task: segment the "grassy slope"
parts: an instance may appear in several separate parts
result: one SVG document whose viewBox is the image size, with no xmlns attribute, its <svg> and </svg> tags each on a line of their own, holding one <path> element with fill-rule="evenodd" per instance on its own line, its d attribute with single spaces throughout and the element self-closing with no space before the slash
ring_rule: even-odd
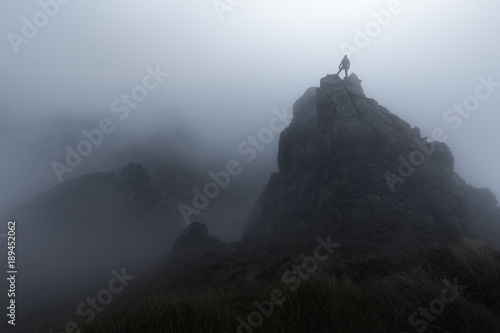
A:
<svg viewBox="0 0 500 333">
<path fill-rule="evenodd" d="M 269 301 L 274 290 L 280 290 L 284 294 L 272 303 L 272 313 L 269 317 L 253 314 L 255 328 L 240 328 L 241 332 L 452 332 L 500 332 L 500 254 L 492 248 L 475 241 L 464 241 L 408 254 L 368 256 L 353 258 L 335 256 L 325 261 L 293 290 L 294 283 L 284 283 L 281 278 L 284 271 L 291 269 L 292 265 L 302 263 L 306 255 L 263 264 L 247 265 L 237 274 L 231 274 L 234 278 L 223 286 L 212 277 L 205 285 L 198 288 L 159 289 L 136 300 L 131 298 L 120 301 L 118 306 L 108 308 L 88 324 L 76 316 L 71 319 L 76 321 L 84 332 L 238 332 L 238 317 L 248 322 L 248 316 L 257 310 L 254 301 L 270 306 Z M 447 286 L 444 281 L 455 282 L 464 287 L 452 302 L 453 295 L 445 290 Z M 438 316 L 429 312 L 428 319 L 418 313 L 413 318 L 413 326 L 408 322 L 412 314 L 433 305 Z M 235 269 L 229 266 L 218 268 L 220 270 Z M 443 291 L 448 303 L 441 301 Z M 444 303 L 444 310 L 438 307 Z M 257 325 L 262 317 L 262 324 Z"/>
</svg>

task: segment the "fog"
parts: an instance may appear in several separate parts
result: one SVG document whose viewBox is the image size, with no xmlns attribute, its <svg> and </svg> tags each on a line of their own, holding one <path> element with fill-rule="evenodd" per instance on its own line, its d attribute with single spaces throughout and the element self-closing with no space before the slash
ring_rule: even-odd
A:
<svg viewBox="0 0 500 333">
<path fill-rule="evenodd" d="M 1 2 L 0 9 L 1 54 L 0 73 L 0 211 L 4 211 L 34 195 L 61 183 L 52 166 L 53 161 L 64 163 L 67 145 L 74 148 L 85 138 L 82 132 L 98 128 L 104 119 L 110 119 L 114 127 L 71 174 L 62 175 L 63 182 L 83 174 L 94 164 L 122 151 L 132 143 L 148 140 L 158 132 L 182 128 L 196 148 L 191 155 L 201 165 L 224 165 L 228 159 L 236 158 L 238 144 L 268 125 L 275 109 L 291 109 L 295 100 L 327 74 L 334 74 L 344 54 L 349 52 L 352 71 L 362 80 L 365 93 L 431 138 L 434 128 L 442 128 L 455 158 L 456 171 L 470 184 L 476 187 L 488 187 L 500 198 L 500 160 L 498 156 L 500 87 L 481 89 L 482 94 L 489 92 L 474 112 L 457 118 L 458 113 L 448 110 L 476 93 L 478 85 L 490 80 L 500 83 L 499 2 L 492 0 L 473 2 L 461 0 L 379 1 L 346 0 L 202 1 L 140 1 L 125 0 L 60 2 L 45 23 L 40 15 L 42 3 L 56 3 L 48 0 L 33 1 Z M 263 179 L 276 169 L 277 138 L 275 139 L 251 166 L 262 171 Z M 121 98 L 130 94 L 137 85 L 150 87 L 144 99 L 132 107 Z M 376 17 L 383 22 L 361 41 L 358 32 L 375 27 Z M 36 32 L 24 25 L 37 19 L 42 21 Z"/>
<path fill-rule="evenodd" d="M 365 30 L 374 19 L 372 12 L 389 9 L 389 1 L 325 1 L 259 1 L 245 2 L 217 11 L 211 1 L 190 4 L 182 2 L 93 1 L 61 3 L 58 10 L 34 36 L 25 43 L 11 42 L 9 32 L 23 37 L 23 16 L 33 22 L 33 16 L 42 9 L 37 1 L 0 4 L 0 28 L 6 37 L 1 41 L 2 56 L 0 85 L 1 133 L 1 209 L 31 193 L 59 184 L 50 163 L 64 157 L 66 145 L 75 144 L 83 138 L 79 132 L 95 128 L 102 117 L 117 119 L 117 114 L 110 111 L 112 102 L 142 82 L 148 67 L 170 73 L 125 120 L 115 123 L 117 127 L 91 155 L 103 154 L 110 142 L 124 140 L 125 136 L 151 131 L 151 126 L 168 125 L 178 121 L 188 122 L 205 146 L 201 151 L 228 151 L 265 124 L 273 108 L 289 107 L 308 87 L 319 85 L 319 79 L 328 73 L 334 73 L 343 55 L 342 42 L 356 46 L 356 29 Z M 441 127 L 450 135 L 447 142 L 456 157 L 456 170 L 470 183 L 479 187 L 489 186 L 499 196 L 500 186 L 496 173 L 500 163 L 495 145 L 500 136 L 493 126 L 498 123 L 499 93 L 493 93 L 456 131 L 442 119 L 445 111 L 475 92 L 479 76 L 499 78 L 500 47 L 495 42 L 499 24 L 496 14 L 500 6 L 492 0 L 475 4 L 465 1 L 402 1 L 385 28 L 374 32 L 370 42 L 351 54 L 352 70 L 362 79 L 365 93 L 429 136 L 434 128 Z M 56 116 L 89 122 L 74 125 L 71 141 L 58 131 Z"/>
</svg>

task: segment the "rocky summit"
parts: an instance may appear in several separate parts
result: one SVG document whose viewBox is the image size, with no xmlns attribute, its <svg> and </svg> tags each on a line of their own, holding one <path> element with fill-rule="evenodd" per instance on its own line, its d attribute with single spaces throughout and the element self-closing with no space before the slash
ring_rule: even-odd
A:
<svg viewBox="0 0 500 333">
<path fill-rule="evenodd" d="M 178 238 L 175 243 L 171 251 L 175 253 L 194 244 L 200 243 L 205 241 L 209 239 L 208 230 L 208 226 L 197 221 L 196 221 L 191 224 L 183 232 Z"/>
<path fill-rule="evenodd" d="M 328 75 L 321 79 L 320 87 L 311 87 L 296 102 L 293 107 L 294 118 L 288 128 L 283 131 L 280 137 L 278 159 L 279 172 L 273 173 L 249 220 L 244 239 L 250 239 L 266 234 L 275 233 L 287 228 L 303 229 L 318 223 L 328 227 L 336 241 L 350 241 L 377 244 L 384 249 L 405 249 L 473 236 L 493 239 L 493 234 L 498 234 L 500 211 L 495 197 L 489 189 L 477 189 L 467 184 L 454 170 L 454 157 L 445 143 L 422 138 L 419 129 L 410 125 L 364 94 L 361 82 L 355 73 L 343 80 L 338 75 Z"/>
</svg>

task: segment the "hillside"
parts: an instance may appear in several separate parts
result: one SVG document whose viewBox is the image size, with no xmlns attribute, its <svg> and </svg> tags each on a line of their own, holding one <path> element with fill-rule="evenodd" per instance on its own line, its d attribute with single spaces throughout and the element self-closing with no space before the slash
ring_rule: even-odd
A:
<svg viewBox="0 0 500 333">
<path fill-rule="evenodd" d="M 311 88 L 295 103 L 293 122 L 281 133 L 278 158 L 279 172 L 272 174 L 253 211 L 241 240 L 227 244 L 213 237 L 204 223 L 194 222 L 177 238 L 170 255 L 158 265 L 137 277 L 134 288 L 126 291 L 95 320 L 88 323 L 73 314 L 67 316 L 82 329 L 97 332 L 320 332 L 500 332 L 500 253 L 487 243 L 498 238 L 499 209 L 494 195 L 487 189 L 475 189 L 453 171 L 453 155 L 444 143 L 422 138 L 419 131 L 364 95 L 359 79 L 352 73 L 345 81 L 333 74 L 323 78 L 319 88 Z"/>
</svg>

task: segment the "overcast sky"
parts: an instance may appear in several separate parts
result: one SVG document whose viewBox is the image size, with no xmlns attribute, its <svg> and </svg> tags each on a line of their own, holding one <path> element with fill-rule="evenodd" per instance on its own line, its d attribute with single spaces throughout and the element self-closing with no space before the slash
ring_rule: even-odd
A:
<svg viewBox="0 0 500 333">
<path fill-rule="evenodd" d="M 351 47 L 351 68 L 362 80 L 365 93 L 411 124 L 420 128 L 423 136 L 430 136 L 434 128 L 442 128 L 448 136 L 446 142 L 454 153 L 457 172 L 469 183 L 477 187 L 489 187 L 500 197 L 500 163 L 498 144 L 500 140 L 500 87 L 480 90 L 482 99 L 474 112 L 457 120 L 457 113 L 447 112 L 454 120 L 445 121 L 443 117 L 449 109 L 475 95 L 481 78 L 500 82 L 500 45 L 498 41 L 500 4 L 497 0 L 466 1 L 460 0 L 379 1 L 343 0 L 241 0 L 181 0 L 111 0 L 63 1 L 55 7 L 55 0 L 25 0 L 0 3 L 0 133 L 0 187 L 2 191 L 0 209 L 34 189 L 59 184 L 48 162 L 64 154 L 66 145 L 73 145 L 83 137 L 76 131 L 72 142 L 60 141 L 53 122 L 55 116 L 82 121 L 82 130 L 97 127 L 100 119 L 108 117 L 116 121 L 116 129 L 99 147 L 103 152 L 112 138 L 156 128 L 178 121 L 191 123 L 206 146 L 232 149 L 249 135 L 257 132 L 271 119 L 273 108 L 291 107 L 296 99 L 310 86 L 317 86 L 321 77 L 335 72 L 348 43 Z M 165 73 L 157 87 L 120 123 L 111 106 L 114 101 L 141 84 L 148 73 L 148 68 Z M 51 15 L 43 14 L 41 2 L 53 5 L 44 5 Z M 359 36 L 359 31 L 368 31 L 368 39 Z"/>
</svg>

